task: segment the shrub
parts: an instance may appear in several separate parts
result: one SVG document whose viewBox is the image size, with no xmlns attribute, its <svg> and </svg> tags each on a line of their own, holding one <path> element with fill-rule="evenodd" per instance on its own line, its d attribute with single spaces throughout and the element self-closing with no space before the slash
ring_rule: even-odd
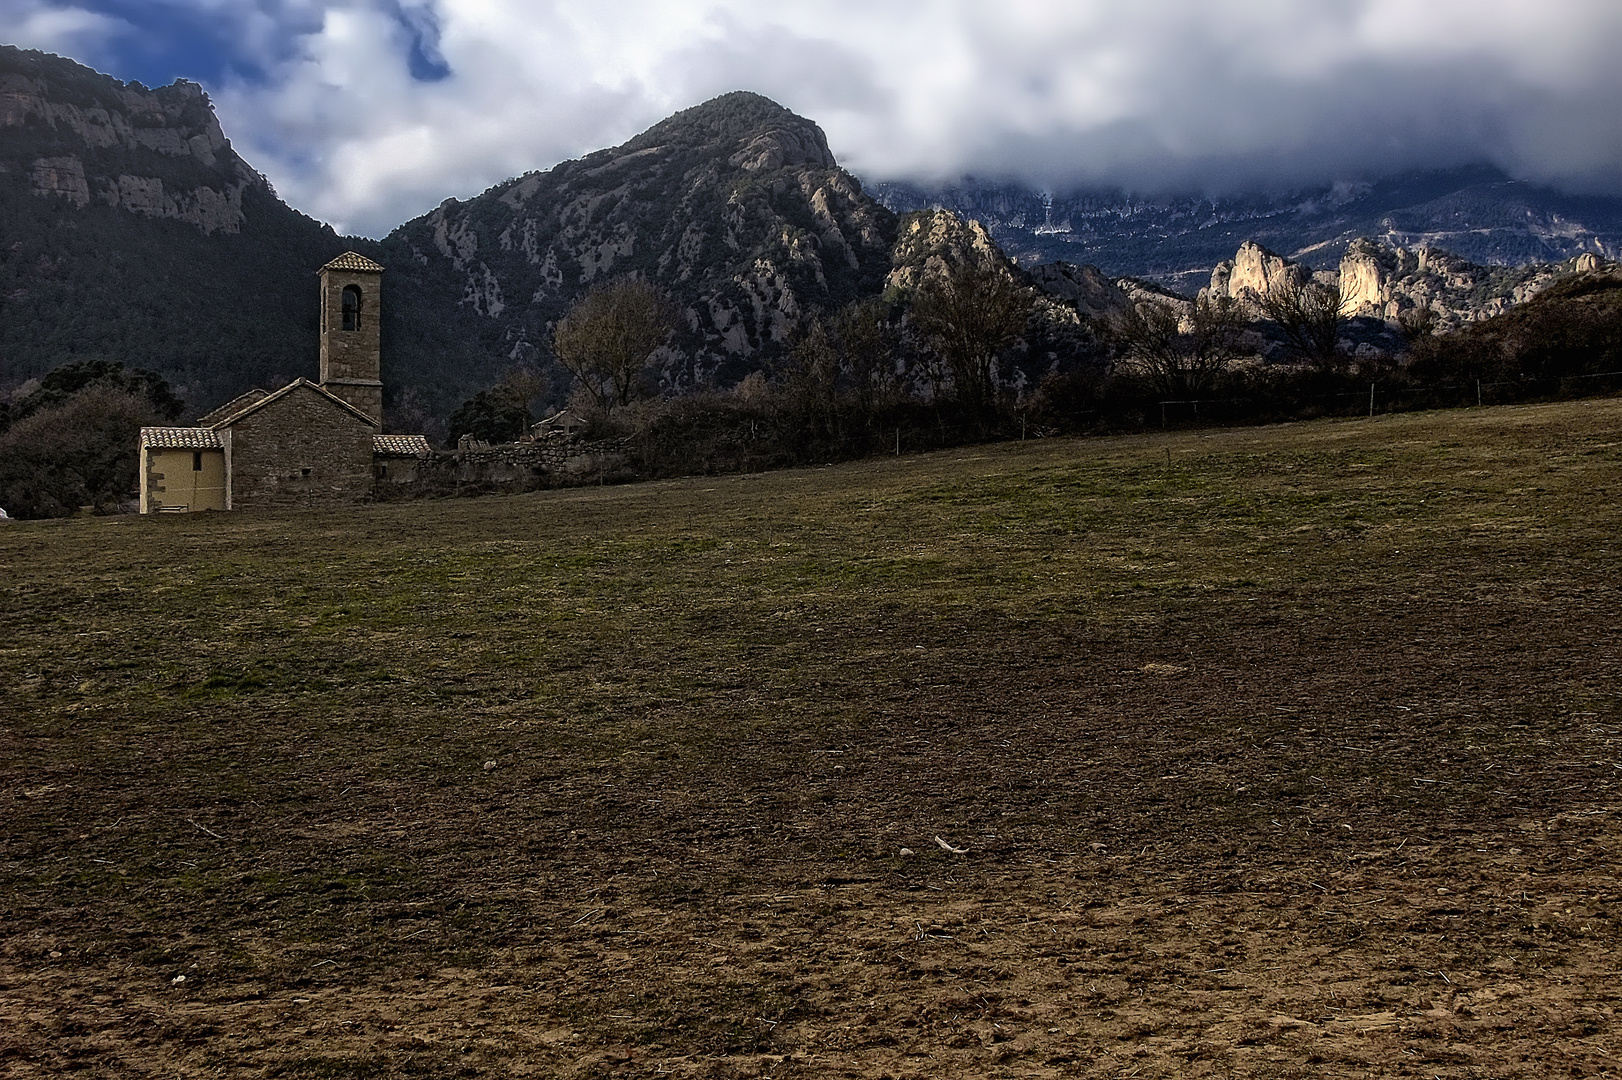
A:
<svg viewBox="0 0 1622 1080">
<path fill-rule="evenodd" d="M 140 428 L 166 420 L 145 394 L 94 383 L 53 407 L 37 411 L 12 424 L 0 437 L 0 503 L 13 517 L 42 518 L 69 516 L 84 505 L 106 513 L 136 495 Z"/>
</svg>

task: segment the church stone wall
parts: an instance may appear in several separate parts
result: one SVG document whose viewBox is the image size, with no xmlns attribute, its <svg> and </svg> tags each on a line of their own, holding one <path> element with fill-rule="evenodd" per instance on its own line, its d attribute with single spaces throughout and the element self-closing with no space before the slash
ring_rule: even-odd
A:
<svg viewBox="0 0 1622 1080">
<path fill-rule="evenodd" d="M 302 387 L 246 415 L 229 427 L 232 508 L 285 507 L 358 502 L 370 497 L 373 479 L 373 427 L 309 387 Z"/>
<path fill-rule="evenodd" d="M 381 355 L 380 346 L 381 278 L 379 273 L 334 269 L 330 264 L 320 274 L 321 290 L 320 380 L 324 388 L 380 421 L 382 414 Z M 345 330 L 343 296 L 346 288 L 358 289 L 361 299 L 357 327 Z"/>
</svg>

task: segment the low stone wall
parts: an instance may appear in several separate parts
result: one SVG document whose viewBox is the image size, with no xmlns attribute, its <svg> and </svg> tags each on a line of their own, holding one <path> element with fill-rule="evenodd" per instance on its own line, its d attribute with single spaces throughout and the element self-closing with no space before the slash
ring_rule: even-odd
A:
<svg viewBox="0 0 1622 1080">
<path fill-rule="evenodd" d="M 462 491 L 521 491 L 599 482 L 602 478 L 619 479 L 625 469 L 628 438 L 587 443 L 576 439 L 553 439 L 494 445 L 476 443 L 451 451 L 437 452 L 428 458 L 416 460 L 416 468 L 410 472 L 391 463 L 386 477 L 380 477 L 376 487 L 377 498 L 391 498 L 446 495 Z"/>
</svg>

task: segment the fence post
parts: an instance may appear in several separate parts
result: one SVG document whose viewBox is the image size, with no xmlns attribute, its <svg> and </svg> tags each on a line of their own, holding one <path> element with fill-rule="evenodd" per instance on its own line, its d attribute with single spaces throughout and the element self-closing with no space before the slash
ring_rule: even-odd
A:
<svg viewBox="0 0 1622 1080">
<path fill-rule="evenodd" d="M 1477 387 L 1478 407 L 1482 407 L 1482 394 L 1481 381 L 1478 377 L 1476 381 Z"/>
<path fill-rule="evenodd" d="M 1373 419 L 1375 410 L 1375 384 L 1372 380 L 1370 385 L 1369 406 L 1369 417 Z"/>
</svg>

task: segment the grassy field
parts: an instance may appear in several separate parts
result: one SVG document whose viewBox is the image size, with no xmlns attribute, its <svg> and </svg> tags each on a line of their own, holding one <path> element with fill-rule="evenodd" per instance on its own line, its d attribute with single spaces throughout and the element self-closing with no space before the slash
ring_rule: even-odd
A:
<svg viewBox="0 0 1622 1080">
<path fill-rule="evenodd" d="M 1034 442 L 804 471 L 315 513 L 71 520 L 0 528 L 0 1075 L 15 1077 L 749 1076 L 802 1077 L 1297 1076 L 1533 1077 L 1622 1075 L 1617 795 L 1622 789 L 1622 401 L 1595 401 L 1140 438 Z"/>
</svg>

